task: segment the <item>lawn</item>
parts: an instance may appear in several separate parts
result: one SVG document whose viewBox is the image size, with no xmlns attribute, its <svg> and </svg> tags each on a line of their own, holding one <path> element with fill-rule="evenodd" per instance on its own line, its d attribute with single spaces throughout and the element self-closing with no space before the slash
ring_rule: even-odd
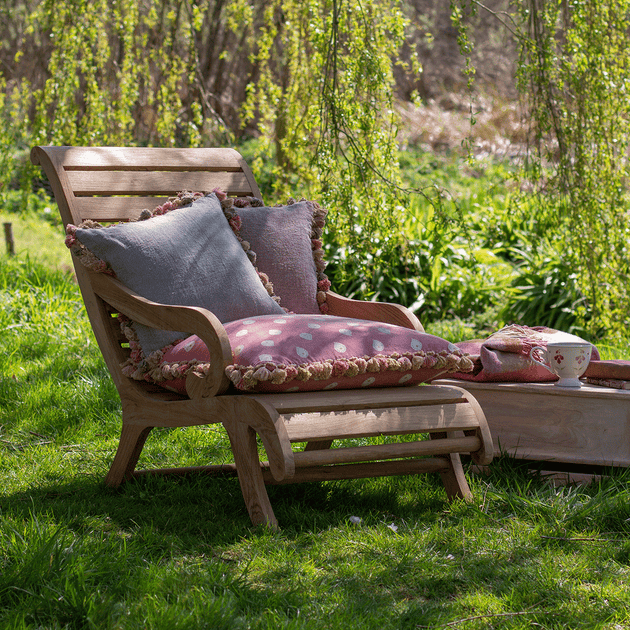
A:
<svg viewBox="0 0 630 630">
<path fill-rule="evenodd" d="M 68 271 L 61 231 L 54 221 L 6 215 L 14 224 L 19 256 L 0 256 L 0 540 L 0 628 L 201 629 L 298 629 L 543 628 L 617 629 L 630 627 L 630 474 L 618 471 L 588 486 L 557 486 L 542 475 L 522 469 L 511 458 L 497 458 L 484 475 L 467 471 L 474 501 L 448 503 L 438 476 L 329 482 L 270 488 L 270 496 L 282 529 L 276 533 L 251 527 L 236 480 L 219 480 L 201 476 L 182 479 L 144 479 L 113 490 L 102 483 L 115 449 L 120 428 L 120 404 L 87 322 L 77 285 Z M 153 431 L 143 453 L 140 466 L 191 465 L 229 461 L 229 442 L 220 426 Z M 441 335 L 459 329 L 440 321 Z"/>
</svg>

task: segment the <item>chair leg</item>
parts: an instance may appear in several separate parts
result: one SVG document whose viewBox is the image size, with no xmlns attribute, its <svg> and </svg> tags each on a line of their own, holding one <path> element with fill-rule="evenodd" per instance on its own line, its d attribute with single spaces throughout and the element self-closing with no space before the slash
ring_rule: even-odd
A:
<svg viewBox="0 0 630 630">
<path fill-rule="evenodd" d="M 459 453 L 452 453 L 440 457 L 442 457 L 447 460 L 450 468 L 440 473 L 443 484 L 445 488 L 448 499 L 462 498 L 468 501 L 472 499 L 472 495 L 463 470 Z M 436 432 L 430 434 L 431 439 L 440 439 L 448 437 L 445 432 Z"/>
<path fill-rule="evenodd" d="M 131 479 L 143 447 L 150 432 L 153 427 L 148 426 L 126 424 L 123 422 L 118 448 L 115 456 L 105 480 L 106 485 L 116 487 L 125 481 Z"/>
<path fill-rule="evenodd" d="M 462 498 L 468 501 L 472 499 L 472 495 L 464 473 L 459 454 L 453 453 L 444 457 L 448 460 L 449 465 L 449 469 L 440 473 L 446 492 L 448 499 L 452 500 L 456 498 Z"/>
<path fill-rule="evenodd" d="M 271 505 L 264 482 L 257 448 L 256 433 L 249 425 L 236 421 L 224 424 L 229 436 L 240 485 L 243 496 L 252 524 L 257 525 L 265 525 L 274 530 L 278 529 L 278 524 Z"/>
</svg>

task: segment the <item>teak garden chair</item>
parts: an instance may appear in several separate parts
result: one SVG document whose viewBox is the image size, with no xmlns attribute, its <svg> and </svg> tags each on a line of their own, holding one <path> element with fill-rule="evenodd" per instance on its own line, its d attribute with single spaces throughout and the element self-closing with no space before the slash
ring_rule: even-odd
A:
<svg viewBox="0 0 630 630">
<path fill-rule="evenodd" d="M 154 303 L 135 293 L 111 276 L 92 272 L 75 261 L 75 271 L 93 330 L 122 402 L 122 429 L 119 445 L 105 482 L 112 487 L 143 473 L 183 473 L 196 470 L 237 475 L 252 523 L 278 527 L 264 484 L 274 484 L 432 472 L 440 472 L 448 497 L 471 497 L 458 454 L 468 453 L 481 466 L 490 462 L 494 451 L 484 415 L 475 398 L 460 387 L 431 385 L 291 393 L 243 393 L 232 388 L 224 370 L 233 360 L 232 349 L 223 325 L 210 311 L 197 307 Z M 78 225 L 87 218 L 100 222 L 125 222 L 137 218 L 143 209 L 153 208 L 181 190 L 212 191 L 217 186 L 232 196 L 261 196 L 248 164 L 232 149 L 216 149 L 35 147 L 30 155 L 33 163 L 42 166 L 50 182 L 64 223 Z M 121 366 L 131 353 L 119 325 L 120 313 L 143 325 L 162 330 L 185 330 L 198 335 L 210 350 L 212 361 L 208 375 L 188 374 L 185 385 L 187 395 L 180 395 L 159 386 L 124 376 Z M 235 464 L 145 471 L 135 471 L 141 451 L 152 428 L 203 425 L 222 422 L 230 439 Z M 328 292 L 329 314 L 390 323 L 419 331 L 423 330 L 415 316 L 399 305 L 356 301 Z M 419 434 L 415 441 L 391 442 L 377 445 L 331 448 L 333 441 L 355 438 Z M 263 443 L 269 462 L 259 461 L 257 435 Z M 306 447 L 294 450 L 293 443 L 306 443 Z"/>
</svg>

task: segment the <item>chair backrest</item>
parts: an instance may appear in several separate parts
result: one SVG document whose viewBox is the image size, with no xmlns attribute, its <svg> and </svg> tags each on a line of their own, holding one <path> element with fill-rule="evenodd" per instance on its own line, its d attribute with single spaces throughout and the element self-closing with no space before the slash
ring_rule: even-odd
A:
<svg viewBox="0 0 630 630">
<path fill-rule="evenodd" d="M 260 196 L 260 192 L 250 169 L 238 152 L 232 149 L 214 148 L 183 149 L 167 148 L 75 147 L 37 146 L 31 150 L 31 162 L 42 167 L 49 180 L 57 202 L 64 225 L 71 223 L 75 225 L 89 219 L 103 223 L 134 220 L 145 209 L 151 210 L 182 190 L 208 192 L 218 187 L 232 196 Z M 96 295 L 92 287 L 91 274 L 79 263 L 73 260 L 77 278 L 94 333 L 114 381 L 123 398 L 123 392 L 140 394 L 159 391 L 153 386 L 129 379 L 123 375 L 120 366 L 130 354 L 127 340 L 121 332 L 117 312 Z"/>
<path fill-rule="evenodd" d="M 103 222 L 127 221 L 136 218 L 143 209 L 152 209 L 182 190 L 207 192 L 217 187 L 234 196 L 261 195 L 250 169 L 238 152 L 232 149 L 203 148 L 193 149 L 121 147 L 40 147 L 33 148 L 31 155 L 32 163 L 41 165 L 50 180 L 64 222 L 77 224 L 87 219 Z"/>
</svg>

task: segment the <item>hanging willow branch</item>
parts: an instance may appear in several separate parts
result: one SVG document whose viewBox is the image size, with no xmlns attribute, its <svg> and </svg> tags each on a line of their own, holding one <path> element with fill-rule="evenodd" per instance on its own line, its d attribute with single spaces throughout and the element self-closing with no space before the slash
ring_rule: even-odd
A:
<svg viewBox="0 0 630 630">
<path fill-rule="evenodd" d="M 544 0 L 525 0 L 507 25 L 519 44 L 518 84 L 530 123 L 529 151 L 522 173 L 524 183 L 535 188 L 536 204 L 528 203 L 520 209 L 541 239 L 549 240 L 562 255 L 561 263 L 576 277 L 587 305 L 579 307 L 578 317 L 595 338 L 603 333 L 625 335 L 630 323 L 630 213 L 629 178 L 630 120 L 630 61 L 627 50 L 630 27 L 630 0 L 603 0 L 596 2 L 548 2 Z M 479 0 L 453 0 L 454 20 L 460 31 L 460 45 L 470 67 L 471 49 L 467 19 L 478 9 L 490 10 Z"/>
<path fill-rule="evenodd" d="M 392 98 L 394 90 L 392 67 L 403 41 L 405 22 L 398 3 L 381 0 L 328 0 L 324 2 L 277 1 L 267 9 L 277 17 L 275 21 L 268 20 L 257 33 L 256 60 L 260 74 L 251 86 L 245 109 L 248 120 L 259 120 L 262 145 L 275 154 L 277 167 L 273 177 L 274 193 L 280 195 L 307 190 L 330 208 L 330 228 L 337 241 L 366 256 L 383 245 L 383 238 L 393 241 L 400 235 L 397 150 Z"/>
</svg>

